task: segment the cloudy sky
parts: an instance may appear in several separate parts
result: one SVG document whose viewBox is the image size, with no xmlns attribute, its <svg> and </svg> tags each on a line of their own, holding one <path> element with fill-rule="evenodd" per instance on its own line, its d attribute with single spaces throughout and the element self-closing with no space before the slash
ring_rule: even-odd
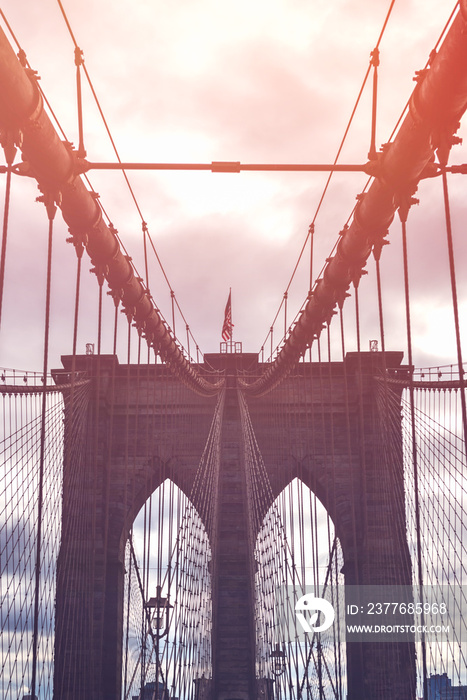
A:
<svg viewBox="0 0 467 700">
<path fill-rule="evenodd" d="M 235 0 L 179 0 L 170 3 L 163 0 L 62 0 L 123 161 L 204 162 L 227 160 L 255 163 L 333 162 L 390 3 L 386 0 Z M 202 352 L 218 352 L 225 302 L 232 287 L 234 336 L 250 352 L 259 351 L 278 308 L 319 201 L 327 176 L 323 174 L 259 173 L 228 174 L 159 172 L 129 174 L 137 200 L 181 307 Z M 35 369 L 41 366 L 45 256 L 47 222 L 33 182 L 14 179 L 0 358 L 0 365 Z M 421 366 L 455 361 L 440 181 L 432 181 L 419 187 L 420 207 L 413 211 L 409 225 L 416 363 Z M 423 67 L 454 4 L 427 0 L 397 0 L 381 45 L 377 146 L 387 140 L 413 88 L 414 72 Z M 74 48 L 56 0 L 4 0 L 3 9 L 69 139 L 77 144 L 77 129 Z M 72 247 L 65 244 L 66 227 L 59 222 L 55 235 L 51 366 L 71 350 L 75 259 Z M 336 174 L 316 221 L 314 278 L 318 274 L 367 179 L 359 174 Z M 120 172 L 92 173 L 91 180 L 138 269 L 144 271 L 141 221 Z M 405 348 L 399 227 L 394 223 L 382 261 L 387 345 L 390 350 Z M 370 138 L 371 86 L 368 82 L 340 162 L 365 162 Z M 89 160 L 115 160 L 88 86 L 83 86 L 85 142 Z M 466 246 L 462 232 L 466 211 L 462 177 L 450 178 L 455 216 L 455 239 L 461 299 L 465 297 Z M 86 342 L 96 342 L 97 288 L 86 261 L 78 349 L 83 353 Z M 361 283 L 363 347 L 379 336 L 373 267 L 369 263 L 370 275 Z M 150 259 L 150 290 L 167 319 L 171 319 L 170 293 L 155 259 Z M 290 289 L 288 318 L 291 322 L 308 291 L 308 252 Z M 346 315 L 348 349 L 354 349 L 353 301 L 349 300 Z M 108 303 L 103 351 L 111 351 L 111 307 Z M 465 162 L 463 147 L 456 147 L 455 161 Z M 283 316 L 278 320 L 275 339 L 283 332 Z M 185 328 L 177 317 L 177 333 Z"/>
</svg>

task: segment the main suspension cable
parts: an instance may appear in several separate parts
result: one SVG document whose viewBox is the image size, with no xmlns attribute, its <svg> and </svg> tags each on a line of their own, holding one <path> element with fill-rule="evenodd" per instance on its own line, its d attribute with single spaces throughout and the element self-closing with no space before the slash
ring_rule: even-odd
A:
<svg viewBox="0 0 467 700">
<path fill-rule="evenodd" d="M 365 74 L 342 138 L 332 165 L 336 167 L 348 136 L 349 132 L 373 66 L 374 57 L 373 59 L 374 52 L 379 52 L 379 47 L 381 43 L 396 0 L 392 0 L 387 13 L 374 50 L 371 54 L 370 61 Z M 328 176 L 303 244 L 285 291 L 288 292 L 293 281 L 297 270 L 308 242 L 314 232 L 317 218 L 322 206 L 335 171 L 331 170 Z M 282 298 L 280 305 L 273 320 L 272 325 L 273 327 L 279 315 L 285 298 Z M 263 344 L 265 345 L 270 334 L 269 332 Z M 312 281 L 310 281 L 310 292 L 312 288 Z M 371 181 L 371 177 L 369 177 L 367 184 Z M 272 351 L 271 353 L 271 362 L 272 360 Z M 372 150 L 370 146 L 370 154 Z"/>
<path fill-rule="evenodd" d="M 83 58 L 83 53 L 79 46 L 66 12 L 61 0 L 57 0 L 58 4 L 76 51 L 80 51 L 80 65 L 84 73 L 106 131 L 124 178 L 132 199 L 142 223 L 145 227 L 145 232 L 153 250 L 164 277 L 168 285 L 171 295 L 174 295 L 174 302 L 185 324 L 188 325 L 187 321 L 175 296 L 173 290 L 159 256 L 156 252 L 154 243 L 148 229 L 146 221 L 128 176 L 125 170 L 116 144 L 93 83 L 89 72 Z M 190 330 L 190 334 L 196 345 L 196 340 Z M 83 149 L 81 135 L 80 136 L 80 145 Z M 82 121 L 80 118 L 80 125 L 82 129 Z M 188 358 L 190 362 L 192 358 Z"/>
</svg>

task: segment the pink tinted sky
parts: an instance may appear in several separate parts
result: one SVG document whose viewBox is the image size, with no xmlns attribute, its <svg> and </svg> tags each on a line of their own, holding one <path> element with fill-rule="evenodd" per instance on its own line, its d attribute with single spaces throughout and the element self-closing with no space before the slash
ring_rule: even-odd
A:
<svg viewBox="0 0 467 700">
<path fill-rule="evenodd" d="M 197 1 L 63 0 L 69 19 L 123 160 L 209 162 L 216 160 L 239 160 L 243 162 L 332 162 L 390 3 L 366 0 L 260 1 Z M 245 351 L 258 351 L 267 334 L 316 209 L 326 176 L 319 174 L 284 174 L 136 173 L 130 175 L 140 207 L 178 299 L 202 351 L 217 352 L 227 291 L 232 286 L 235 338 L 243 342 Z M 0 350 L 2 366 L 40 367 L 46 221 L 36 198 L 34 182 L 14 182 L 3 331 Z M 448 293 L 449 289 L 439 182 L 420 187 L 421 206 L 413 213 L 410 229 L 417 364 L 455 361 Z M 377 145 L 386 141 L 414 85 L 413 73 L 424 66 L 452 7 L 432 0 L 399 0 L 396 4 L 381 46 L 380 86 Z M 73 46 L 56 1 L 6 0 L 2 7 L 70 140 L 77 142 L 77 128 Z M 59 223 L 56 237 L 51 365 L 71 349 L 72 300 L 74 253 L 65 243 L 66 227 Z M 359 174 L 336 175 L 316 224 L 315 277 L 329 253 L 366 180 Z M 119 173 L 99 173 L 90 177 L 105 207 L 139 269 L 143 270 L 141 222 Z M 383 260 L 388 348 L 405 348 L 399 230 L 394 224 Z M 88 89 L 84 87 L 85 140 L 89 160 L 115 159 Z M 371 90 L 368 84 L 341 161 L 365 162 L 369 144 Z M 86 274 L 78 350 L 96 339 L 96 290 L 92 278 Z M 379 336 L 373 273 L 362 284 L 363 344 Z M 462 298 L 466 252 L 460 228 L 466 205 L 460 177 L 452 182 L 457 232 L 456 245 Z M 170 320 L 170 295 L 155 261 L 151 261 L 150 287 L 158 305 Z M 304 261 L 290 290 L 289 321 L 307 293 L 309 270 Z M 347 315 L 349 349 L 353 349 L 353 302 L 349 300 Z M 111 351 L 110 308 L 104 350 Z M 457 148 L 456 161 L 466 161 L 462 148 Z M 280 319 L 275 338 L 284 329 Z"/>
</svg>

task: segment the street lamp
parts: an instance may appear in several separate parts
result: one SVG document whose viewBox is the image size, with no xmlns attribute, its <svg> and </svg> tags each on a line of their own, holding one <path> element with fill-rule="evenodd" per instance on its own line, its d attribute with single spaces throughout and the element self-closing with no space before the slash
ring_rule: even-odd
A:
<svg viewBox="0 0 467 700">
<path fill-rule="evenodd" d="M 170 618 L 170 611 L 173 607 L 170 603 L 168 598 L 162 596 L 162 588 L 159 584 L 156 588 L 156 596 L 150 598 L 144 605 L 144 609 L 153 610 L 151 621 L 150 633 L 154 641 L 155 636 L 156 648 L 156 663 L 155 686 L 155 696 L 156 700 L 167 697 L 165 681 L 161 696 L 159 693 L 159 677 L 160 673 L 159 640 L 168 634 Z M 155 623 L 155 629 L 153 626 Z"/>
<path fill-rule="evenodd" d="M 154 611 L 152 619 L 156 626 L 156 627 L 153 631 L 154 635 L 159 639 L 167 635 L 169 626 L 170 609 L 174 608 L 169 602 L 168 598 L 163 597 L 161 592 L 162 588 L 159 584 L 156 588 L 156 597 L 151 597 L 144 607 L 148 609 L 153 609 Z"/>
<path fill-rule="evenodd" d="M 284 673 L 286 664 L 286 655 L 284 651 L 280 647 L 277 643 L 274 649 L 271 653 L 269 658 L 273 661 L 272 668 L 275 678 L 278 678 Z"/>
</svg>

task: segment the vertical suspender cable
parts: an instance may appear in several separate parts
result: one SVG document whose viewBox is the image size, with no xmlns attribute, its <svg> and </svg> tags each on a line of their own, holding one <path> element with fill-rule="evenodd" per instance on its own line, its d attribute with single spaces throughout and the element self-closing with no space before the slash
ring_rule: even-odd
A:
<svg viewBox="0 0 467 700">
<path fill-rule="evenodd" d="M 75 299 L 74 314 L 73 331 L 72 354 L 71 388 L 70 399 L 70 411 L 71 421 L 75 420 L 73 411 L 74 405 L 76 362 L 77 339 L 79 308 L 81 275 L 82 259 L 84 248 L 82 243 L 78 238 L 77 240 L 73 239 L 67 239 L 74 244 L 77 257 L 77 269 L 76 276 Z M 67 441 L 68 447 L 71 441 Z"/>
<path fill-rule="evenodd" d="M 123 680 L 124 690 L 123 697 L 127 698 L 128 674 L 128 665 L 129 643 L 130 619 L 131 586 L 132 580 L 132 568 L 133 560 L 130 552 L 129 562 L 128 583 L 126 607 L 126 619 L 125 642 L 124 665 Z M 131 528 L 129 535 L 129 539 L 132 540 L 133 535 L 133 531 Z"/>
<path fill-rule="evenodd" d="M 75 411 L 79 408 L 79 400 L 76 395 L 76 357 L 78 322 L 79 312 L 80 290 L 82 258 L 84 247 L 79 237 L 75 236 L 66 241 L 74 244 L 75 250 L 77 257 L 77 265 L 75 289 L 74 317 L 73 322 L 72 357 L 70 385 L 70 391 L 65 415 L 68 423 L 68 435 L 64 442 L 63 465 L 64 473 L 69 472 L 74 459 L 75 443 L 74 436 L 76 415 Z M 76 678 L 76 669 L 72 680 L 67 682 L 73 687 L 75 692 L 79 692 L 79 682 L 86 684 L 85 678 L 80 677 Z M 75 635 L 80 633 L 76 631 L 72 631 L 74 624 L 85 621 L 78 621 L 73 616 L 73 621 L 67 624 L 67 630 L 66 634 L 70 638 Z M 83 582 L 89 579 L 89 572 L 85 571 L 84 561 L 81 561 L 80 574 Z M 78 560 L 79 556 L 76 551 L 75 556 Z"/>
<path fill-rule="evenodd" d="M 5 272 L 6 250 L 8 229 L 9 207 L 10 202 L 11 180 L 11 166 L 9 165 L 7 169 L 6 186 L 4 210 L 2 243 L 1 246 L 0 271 L 0 325 L 2 316 L 3 298 L 4 278 Z"/>
<path fill-rule="evenodd" d="M 117 336 L 118 324 L 118 310 L 120 299 L 119 294 L 111 294 L 115 307 L 113 342 L 113 354 L 110 380 L 109 401 L 109 415 L 107 427 L 107 453 L 105 457 L 102 478 L 102 495 L 103 501 L 102 505 L 103 551 L 107 554 L 109 535 L 109 519 L 111 475 L 113 454 L 113 442 L 115 413 L 116 357 Z M 102 663 L 104 649 L 104 626 L 107 597 L 108 575 L 109 577 L 107 555 L 105 554 L 103 561 L 103 583 L 104 587 L 101 616 L 100 637 L 99 655 Z"/>
<path fill-rule="evenodd" d="M 351 432 L 350 417 L 349 394 L 347 370 L 345 359 L 345 335 L 344 330 L 343 307 L 344 300 L 343 298 L 338 301 L 339 309 L 342 361 L 343 369 L 343 385 L 346 440 L 347 458 L 351 474 L 353 470 L 352 463 Z M 357 516 L 356 503 L 358 496 L 356 486 L 356 479 L 351 478 L 352 525 L 352 535 L 355 551 L 358 551 L 357 524 Z M 360 585 L 360 572 L 356 561 L 355 566 L 355 576 L 356 584 Z"/>
<path fill-rule="evenodd" d="M 386 368 L 385 345 L 384 327 L 383 316 L 382 293 L 380 267 L 380 258 L 383 245 L 388 243 L 388 241 L 382 239 L 375 242 L 373 249 L 373 253 L 376 265 L 377 290 L 378 300 L 379 320 L 380 328 L 381 348 L 383 355 L 383 368 L 385 373 Z"/>
<path fill-rule="evenodd" d="M 368 155 L 368 159 L 371 161 L 376 160 L 377 156 L 376 145 L 376 128 L 377 106 L 378 69 L 379 63 L 379 49 L 377 46 L 371 53 L 371 60 L 370 65 L 373 66 L 373 86 L 372 109 L 371 137 L 370 148 Z"/>
<path fill-rule="evenodd" d="M 359 298 L 359 289 L 360 275 L 357 275 L 353 281 L 355 296 L 355 312 L 356 328 L 358 367 L 357 371 L 358 387 L 358 400 L 359 408 L 358 415 L 359 435 L 360 457 L 362 480 L 362 486 L 363 496 L 362 500 L 363 520 L 363 539 L 366 540 L 368 531 L 367 489 L 366 443 L 365 436 L 365 425 L 363 403 L 363 389 L 362 366 L 361 342 L 360 323 Z M 369 555 L 368 548 L 366 548 L 365 560 L 364 564 L 367 571 L 369 571 Z"/>
<path fill-rule="evenodd" d="M 98 322 L 97 353 L 99 359 L 101 354 L 102 332 L 102 310 L 103 292 L 103 288 L 104 276 L 100 268 L 96 269 L 96 274 L 99 288 L 98 297 Z"/>
<path fill-rule="evenodd" d="M 403 261 L 407 336 L 408 357 L 410 376 L 409 394 L 410 402 L 412 452 L 414 481 L 415 511 L 416 530 L 417 566 L 418 583 L 420 591 L 420 598 L 422 605 L 421 624 L 424 625 L 423 601 L 424 603 L 423 589 L 422 549 L 420 519 L 419 486 L 418 459 L 418 453 L 416 439 L 415 414 L 414 398 L 412 346 L 409 286 L 409 280 L 406 224 L 408 212 L 408 207 L 400 207 L 399 211 L 402 227 Z M 426 646 L 424 634 L 421 638 L 423 681 L 423 696 L 424 700 L 428 699 Z"/>
<path fill-rule="evenodd" d="M 460 332 L 459 313 L 455 269 L 450 206 L 447 179 L 445 166 L 443 164 L 442 171 L 443 192 L 444 198 L 446 226 L 447 242 L 448 248 L 452 301 L 454 317 L 459 377 L 463 426 L 464 438 L 464 448 L 467 456 L 467 414 L 464 375 Z"/>
<path fill-rule="evenodd" d="M 310 245 L 310 271 L 309 292 L 311 293 L 313 286 L 313 268 L 314 240 L 314 236 L 315 228 L 314 223 L 311 223 L 309 227 Z"/>
<path fill-rule="evenodd" d="M 359 299 L 359 278 L 354 279 L 355 303 L 355 309 L 356 327 L 356 331 L 357 351 L 360 356 L 361 350 L 361 341 L 360 322 Z"/>
<path fill-rule="evenodd" d="M 73 338 L 72 353 L 73 357 L 72 362 L 73 362 L 72 371 L 72 382 L 74 376 L 77 345 L 78 316 L 79 310 L 80 289 L 82 260 L 84 247 L 80 241 L 75 241 L 75 248 L 77 256 L 77 272 L 76 277 L 75 300 L 73 334 Z"/>
<path fill-rule="evenodd" d="M 78 120 L 79 142 L 77 153 L 80 158 L 86 158 L 86 151 L 84 147 L 83 122 L 82 103 L 81 74 L 80 68 L 83 63 L 83 51 L 77 46 L 75 46 L 75 57 L 76 73 Z"/>
<path fill-rule="evenodd" d="M 146 642 L 147 630 L 146 609 L 144 603 L 148 600 L 146 581 L 146 557 L 147 549 L 146 545 L 147 529 L 147 500 L 144 505 L 143 536 L 143 555 L 142 576 L 141 591 L 143 602 L 141 613 L 141 657 L 140 680 L 140 687 L 143 688 L 145 675 L 146 661 Z"/>
<path fill-rule="evenodd" d="M 11 185 L 11 166 L 8 166 L 7 170 L 6 185 L 5 200 L 4 209 L 3 228 L 0 263 L 0 326 L 1 324 L 2 311 L 3 303 L 3 298 L 4 278 L 5 272 L 6 250 L 8 227 L 10 197 Z"/>
<path fill-rule="evenodd" d="M 191 359 L 190 344 L 190 331 L 189 326 L 190 325 L 186 324 L 187 344 L 188 359 L 191 364 L 192 357 Z"/>
<path fill-rule="evenodd" d="M 176 339 L 175 320 L 175 294 L 173 290 L 171 288 L 170 293 L 171 297 L 172 315 L 172 326 L 174 337 L 174 339 Z"/>
<path fill-rule="evenodd" d="M 45 461 L 46 416 L 47 382 L 50 315 L 52 251 L 53 223 L 56 211 L 56 206 L 54 201 L 49 195 L 45 195 L 39 199 L 45 203 L 49 222 L 48 233 L 48 242 L 46 288 L 46 298 L 44 332 L 43 375 L 42 402 L 39 473 L 38 498 L 38 520 L 36 541 L 34 612 L 32 651 L 32 666 L 31 695 L 34 699 L 36 693 L 38 650 L 38 629 L 40 600 L 39 595 L 41 567 L 41 550 L 43 503 L 43 496 Z"/>
<path fill-rule="evenodd" d="M 126 518 L 128 511 L 129 496 L 128 492 L 131 479 L 130 468 L 130 390 L 131 374 L 130 370 L 131 348 L 131 339 L 132 319 L 130 314 L 127 314 L 127 361 L 126 382 L 125 393 L 126 397 L 125 406 L 125 435 L 124 452 L 125 456 L 124 461 L 124 485 L 123 506 Z M 129 534 L 131 537 L 132 528 Z M 132 581 L 130 576 L 129 583 Z"/>
<path fill-rule="evenodd" d="M 91 534 L 93 545 L 92 560 L 90 575 L 90 586 L 94 585 L 96 572 L 95 559 L 96 551 L 97 507 L 97 496 L 98 490 L 97 486 L 99 473 L 98 464 L 98 455 L 102 431 L 101 424 L 101 410 L 100 406 L 101 390 L 101 362 L 102 318 L 103 288 L 104 278 L 103 269 L 98 265 L 91 271 L 95 272 L 98 285 L 98 317 L 97 340 L 97 358 L 94 372 L 93 381 L 94 387 L 92 407 L 92 419 L 93 425 L 91 455 L 92 453 L 92 480 L 91 489 L 93 505 L 91 516 Z M 96 617 L 93 610 L 93 606 L 90 606 L 89 611 L 90 632 L 93 638 L 96 622 Z M 98 660 L 92 654 L 89 672 L 89 677 L 94 677 L 95 669 Z"/>
<path fill-rule="evenodd" d="M 287 334 L 287 307 L 288 293 L 287 290 L 284 294 L 284 342 L 285 342 Z"/>
<path fill-rule="evenodd" d="M 116 356 L 117 352 L 117 343 L 118 321 L 118 314 L 119 300 L 117 296 L 114 296 L 114 303 L 115 307 L 114 316 L 114 323 L 113 346 L 113 355 Z"/>
<path fill-rule="evenodd" d="M 3 224 L 3 229 L 1 249 L 0 260 L 0 326 L 1 323 L 3 300 L 4 277 L 5 273 L 6 251 L 9 216 L 11 188 L 12 165 L 16 154 L 16 148 L 10 135 L 8 133 L 5 138 L 4 149 L 7 165 L 5 198 Z"/>
<path fill-rule="evenodd" d="M 149 235 L 148 230 L 147 224 L 144 220 L 142 223 L 143 239 L 144 265 L 145 263 L 145 281 L 146 287 L 149 291 L 149 278 L 148 267 L 147 244 L 147 236 Z"/>
</svg>

